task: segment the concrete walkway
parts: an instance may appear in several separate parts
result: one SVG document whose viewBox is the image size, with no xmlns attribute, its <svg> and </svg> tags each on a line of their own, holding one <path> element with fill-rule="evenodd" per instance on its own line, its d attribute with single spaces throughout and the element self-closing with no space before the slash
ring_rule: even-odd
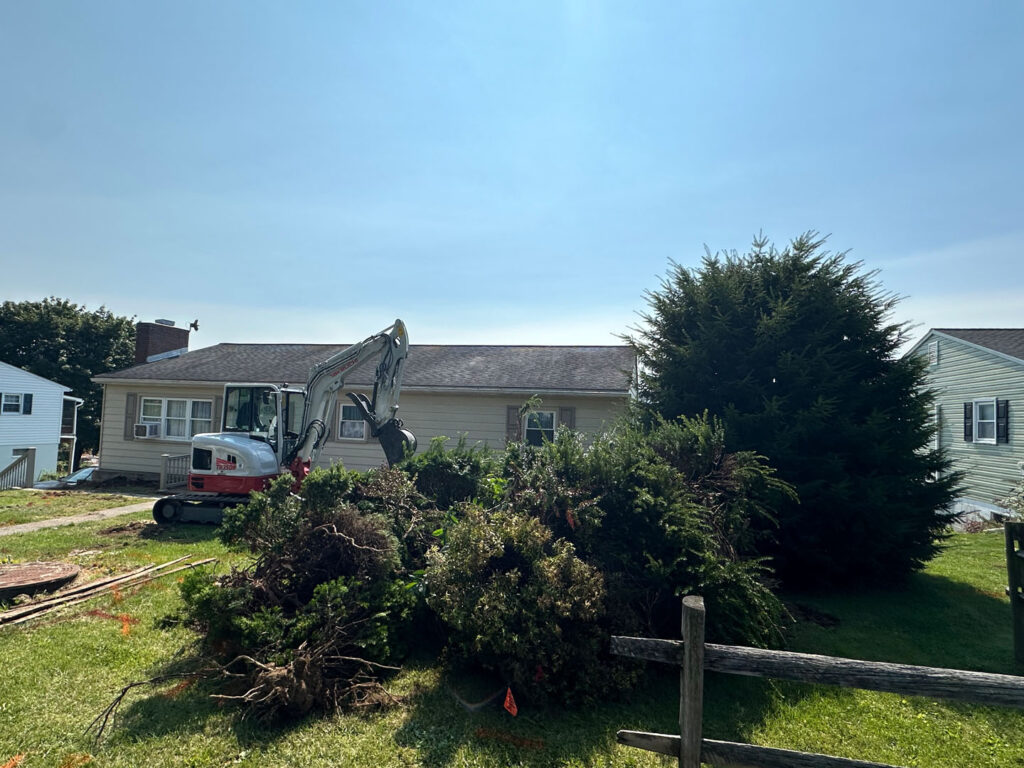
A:
<svg viewBox="0 0 1024 768">
<path fill-rule="evenodd" d="M 4 536 L 62 526 L 111 518 L 151 509 L 157 496 L 135 504 L 71 516 L 56 518 L 0 527 L 0 536 Z"/>
</svg>

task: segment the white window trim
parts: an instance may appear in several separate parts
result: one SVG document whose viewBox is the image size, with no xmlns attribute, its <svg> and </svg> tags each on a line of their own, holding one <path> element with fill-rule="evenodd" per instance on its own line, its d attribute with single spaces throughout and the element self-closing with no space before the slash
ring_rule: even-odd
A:
<svg viewBox="0 0 1024 768">
<path fill-rule="evenodd" d="M 159 397 L 141 396 L 139 407 L 139 423 L 160 423 L 160 439 L 164 440 L 182 442 L 191 442 L 193 434 L 199 434 L 193 430 L 193 421 L 210 423 L 209 431 L 213 431 L 213 400 L 204 398 Z M 182 436 L 172 436 L 167 434 L 168 406 L 169 401 L 182 401 L 186 403 L 184 417 L 186 434 Z M 193 419 L 193 403 L 209 403 L 211 415 L 209 419 Z M 160 402 L 160 417 L 144 415 L 146 401 Z M 170 417 L 180 421 L 183 417 Z"/>
<path fill-rule="evenodd" d="M 23 397 L 21 393 L 5 393 L 2 394 L 2 400 L 0 400 L 0 415 L 7 414 L 21 414 L 23 411 Z M 16 409 L 8 410 L 8 398 L 12 398 L 12 404 L 16 404 Z"/>
<path fill-rule="evenodd" d="M 928 358 L 929 366 L 935 367 L 939 361 L 939 342 L 937 339 L 930 342 L 927 349 L 928 351 Z"/>
<path fill-rule="evenodd" d="M 551 414 L 552 417 L 551 440 L 553 440 L 558 427 L 558 409 L 537 409 L 528 412 L 523 416 L 522 427 L 522 437 L 523 443 L 528 444 L 527 434 L 530 416 L 537 414 Z M 545 433 L 550 430 L 544 429 L 536 429 L 532 431 Z"/>
<path fill-rule="evenodd" d="M 341 404 L 339 408 L 338 427 L 337 438 L 339 441 L 352 442 L 366 442 L 368 438 L 369 432 L 366 421 L 362 418 L 356 419 L 344 419 L 345 408 L 352 408 L 358 415 L 358 410 L 355 405 Z M 359 437 L 343 436 L 343 428 L 346 423 L 351 424 L 359 423 L 362 427 L 363 435 Z"/>
<path fill-rule="evenodd" d="M 933 411 L 933 425 L 935 429 L 933 437 L 933 448 L 938 451 L 941 447 L 941 430 L 942 426 L 941 409 L 941 404 L 934 404 Z"/>
<path fill-rule="evenodd" d="M 973 400 L 973 440 L 975 443 L 988 444 L 997 444 L 997 427 L 998 419 L 996 398 L 982 398 Z M 979 405 L 990 404 L 992 407 L 992 420 L 979 420 Z M 980 437 L 979 423 L 992 423 L 992 438 L 984 438 Z"/>
</svg>

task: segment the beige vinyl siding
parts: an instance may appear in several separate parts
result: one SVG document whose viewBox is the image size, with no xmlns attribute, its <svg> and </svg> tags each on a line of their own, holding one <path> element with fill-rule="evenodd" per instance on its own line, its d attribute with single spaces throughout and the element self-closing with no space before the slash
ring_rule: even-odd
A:
<svg viewBox="0 0 1024 768">
<path fill-rule="evenodd" d="M 454 439 L 465 433 L 468 444 L 484 443 L 498 450 L 504 448 L 506 431 L 506 409 L 508 405 L 521 405 L 526 399 L 525 395 L 459 394 L 412 392 L 401 393 L 399 416 L 417 439 L 419 452 L 425 450 L 435 436 L 444 436 Z M 542 396 L 541 409 L 557 411 L 559 407 L 570 406 L 576 408 L 576 428 L 590 436 L 598 434 L 612 423 L 625 406 L 626 397 L 554 396 Z M 365 441 L 331 440 L 319 457 L 319 464 L 324 465 L 340 461 L 350 469 L 363 470 L 382 465 L 385 459 L 378 442 L 371 438 Z M 346 404 L 351 402 L 343 395 L 340 403 Z M 338 424 L 334 424 L 331 431 L 337 433 Z"/>
<path fill-rule="evenodd" d="M 442 435 L 454 439 L 465 433 L 470 445 L 481 442 L 500 450 L 505 445 L 507 405 L 522 405 L 527 396 L 520 394 L 455 394 L 406 391 L 401 394 L 399 416 L 416 436 L 420 452 L 428 448 L 432 438 Z M 106 471 L 146 475 L 159 474 L 162 454 L 186 454 L 189 450 L 189 441 L 154 438 L 125 440 L 124 433 L 126 399 L 129 393 L 136 393 L 138 407 L 143 397 L 212 399 L 223 395 L 223 385 L 193 386 L 128 382 L 105 384 L 100 451 L 100 468 Z M 364 470 L 382 465 L 386 460 L 377 440 L 368 436 L 366 440 L 338 440 L 340 405 L 352 402 L 341 393 L 330 427 L 331 435 L 319 455 L 317 465 L 327 466 L 340 461 L 349 469 Z M 588 435 L 596 435 L 612 423 L 625 406 L 627 397 L 573 396 L 542 396 L 542 409 L 557 411 L 560 406 L 575 407 L 576 428 Z M 214 431 L 219 431 L 220 423 L 214 423 Z"/>
<path fill-rule="evenodd" d="M 936 401 L 940 406 L 940 446 L 947 450 L 955 469 L 964 472 L 960 497 L 989 504 L 998 504 L 1022 478 L 1018 463 L 1024 460 L 1024 364 L 1019 364 L 945 336 L 932 336 L 930 340 L 939 339 L 938 365 L 928 368 L 929 384 L 939 393 Z M 1009 401 L 1009 443 L 986 444 L 964 441 L 964 402 L 987 398 L 996 398 Z M 927 358 L 928 346 L 927 340 L 918 351 Z"/>
<path fill-rule="evenodd" d="M 136 407 L 140 408 L 143 397 L 199 399 L 212 400 L 223 395 L 224 385 L 196 386 L 185 386 L 168 384 L 148 385 L 138 382 L 130 382 L 123 384 L 105 383 L 100 446 L 100 470 L 143 475 L 159 474 L 162 454 L 180 455 L 190 453 L 190 440 L 152 438 L 125 440 L 124 433 L 126 400 L 129 393 L 137 394 Z M 212 431 L 219 431 L 221 424 L 214 422 Z M 137 420 L 138 413 L 132 419 Z"/>
</svg>

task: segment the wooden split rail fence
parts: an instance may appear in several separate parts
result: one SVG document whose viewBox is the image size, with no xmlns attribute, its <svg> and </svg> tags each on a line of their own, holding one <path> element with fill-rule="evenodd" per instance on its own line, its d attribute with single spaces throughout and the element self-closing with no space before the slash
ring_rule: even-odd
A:
<svg viewBox="0 0 1024 768">
<path fill-rule="evenodd" d="M 1011 602 L 1011 617 L 1013 630 L 1015 657 L 1019 663 L 1024 664 L 1024 522 L 1006 522 L 1005 527 L 1006 553 L 1008 577 L 1007 593 Z"/>
<path fill-rule="evenodd" d="M 611 653 L 628 657 L 680 665 L 680 735 L 619 731 L 616 738 L 622 744 L 678 758 L 680 768 L 698 768 L 700 763 L 737 768 L 896 768 L 885 764 L 789 750 L 707 739 L 702 737 L 703 674 L 705 670 L 749 676 L 768 677 L 936 698 L 953 699 L 988 705 L 1024 707 L 1024 677 L 848 659 L 825 656 L 704 643 L 705 610 L 702 597 L 690 596 L 683 599 L 682 641 L 624 637 L 612 637 Z"/>
</svg>

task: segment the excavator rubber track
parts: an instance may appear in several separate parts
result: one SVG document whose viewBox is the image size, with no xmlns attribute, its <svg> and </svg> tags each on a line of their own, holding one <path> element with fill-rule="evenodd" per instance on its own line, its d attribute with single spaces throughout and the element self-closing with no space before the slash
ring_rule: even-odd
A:
<svg viewBox="0 0 1024 768">
<path fill-rule="evenodd" d="M 153 509 L 153 518 L 158 524 L 167 525 L 182 523 L 201 523 L 218 524 L 222 522 L 224 510 L 245 503 L 249 500 L 249 495 L 232 495 L 197 492 L 187 492 L 162 498 L 155 503 Z"/>
</svg>

